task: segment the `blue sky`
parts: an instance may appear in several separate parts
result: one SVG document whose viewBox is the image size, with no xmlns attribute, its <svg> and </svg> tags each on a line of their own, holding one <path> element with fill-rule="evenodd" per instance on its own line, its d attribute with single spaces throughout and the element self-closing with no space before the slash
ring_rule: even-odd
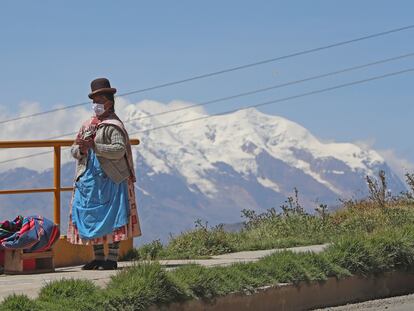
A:
<svg viewBox="0 0 414 311">
<path fill-rule="evenodd" d="M 0 13 L 0 82 L 2 93 L 0 104 L 3 114 L 0 119 L 19 114 L 19 107 L 26 102 L 38 102 L 43 111 L 59 105 L 69 105 L 87 101 L 90 80 L 105 75 L 121 93 L 278 56 L 413 24 L 414 1 L 318 1 L 108 1 L 3 1 Z M 392 161 L 408 166 L 414 165 L 413 121 L 413 91 L 414 73 L 396 77 L 266 107 L 261 111 L 288 118 L 304 126 L 321 139 L 351 142 L 363 142 L 384 153 Z M 130 96 L 132 102 L 149 99 L 167 102 L 177 99 L 193 102 L 201 102 L 246 91 L 407 53 L 414 52 L 413 29 L 391 35 L 210 78 Z M 334 77 L 306 83 L 207 107 L 208 112 L 215 113 L 279 98 L 385 73 L 414 67 L 414 57 Z"/>
</svg>

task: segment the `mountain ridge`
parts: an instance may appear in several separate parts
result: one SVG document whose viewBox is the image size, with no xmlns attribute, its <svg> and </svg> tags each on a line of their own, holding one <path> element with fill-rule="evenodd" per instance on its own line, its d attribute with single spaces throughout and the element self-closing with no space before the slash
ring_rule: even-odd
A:
<svg viewBox="0 0 414 311">
<path fill-rule="evenodd" d="M 155 112 L 163 112 L 162 107 L 155 107 L 149 102 L 139 107 L 131 104 L 125 107 L 126 119 L 137 119 L 129 123 L 131 132 L 140 132 L 141 145 L 133 148 L 138 180 L 136 185 L 140 217 L 144 234 L 140 241 L 145 242 L 158 238 L 164 241 L 171 235 L 192 228 L 195 220 L 200 219 L 207 221 L 211 224 L 240 222 L 241 209 L 253 209 L 260 212 L 272 207 L 279 207 L 292 193 L 294 188 L 298 189 L 302 205 L 309 211 L 321 203 L 337 206 L 339 198 L 362 197 L 367 194 L 365 175 L 375 176 L 379 170 L 385 170 L 390 188 L 394 193 L 405 190 L 405 186 L 380 155 L 375 150 L 367 150 L 350 143 L 323 143 L 301 125 L 281 117 L 267 115 L 252 108 L 224 115 L 215 116 L 197 121 L 151 131 L 146 129 L 206 116 L 202 111 L 184 111 L 173 116 L 149 116 Z M 0 173 L 0 183 L 1 187 L 16 188 L 41 187 L 52 181 L 52 170 L 38 172 L 25 169 L 15 169 Z M 9 211 L 1 214 L 12 218 L 13 202 L 17 201 L 20 206 L 30 202 L 31 208 L 23 210 L 36 210 L 51 217 L 50 198 L 26 195 L 20 198 L 0 198 L 0 203 Z M 70 186 L 74 173 L 74 162 L 62 165 L 62 184 Z M 64 232 L 70 196 L 66 193 L 62 202 L 62 227 Z"/>
</svg>

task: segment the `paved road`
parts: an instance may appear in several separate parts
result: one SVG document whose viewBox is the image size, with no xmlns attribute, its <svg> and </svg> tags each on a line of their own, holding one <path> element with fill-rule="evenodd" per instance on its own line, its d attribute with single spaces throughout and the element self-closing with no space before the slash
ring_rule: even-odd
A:
<svg viewBox="0 0 414 311">
<path fill-rule="evenodd" d="M 53 280 L 59 280 L 63 278 L 89 279 L 99 286 L 105 286 L 110 279 L 110 277 L 116 273 L 116 271 L 95 271 L 91 270 L 87 271 L 81 270 L 81 266 L 76 266 L 72 267 L 58 268 L 53 273 L 24 275 L 0 275 L 0 301 L 11 294 L 25 294 L 32 298 L 37 296 L 41 287 Z M 271 249 L 273 250 L 248 251 L 215 256 L 211 259 L 197 260 L 161 260 L 160 264 L 168 268 L 172 268 L 190 263 L 194 263 L 206 266 L 223 266 L 238 262 L 249 262 L 256 261 L 263 257 L 286 249 Z M 310 246 L 289 248 L 287 249 L 296 252 L 305 252 L 310 251 L 318 253 L 324 250 L 328 244 L 316 245 Z M 118 267 L 123 268 L 134 264 L 134 262 L 120 262 Z"/>
<path fill-rule="evenodd" d="M 369 301 L 361 303 L 355 304 L 351 304 L 343 306 L 319 309 L 317 310 L 330 311 L 390 311 L 414 311 L 414 295 L 412 294 L 410 295 L 402 296 L 383 299 Z"/>
</svg>

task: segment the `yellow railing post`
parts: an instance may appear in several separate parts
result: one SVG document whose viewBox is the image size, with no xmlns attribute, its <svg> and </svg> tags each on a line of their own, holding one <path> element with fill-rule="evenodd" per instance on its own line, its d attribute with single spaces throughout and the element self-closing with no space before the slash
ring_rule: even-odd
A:
<svg viewBox="0 0 414 311">
<path fill-rule="evenodd" d="M 59 225 L 60 225 L 60 203 L 61 181 L 61 148 L 59 145 L 55 145 L 57 146 L 54 146 L 54 222 Z"/>
</svg>

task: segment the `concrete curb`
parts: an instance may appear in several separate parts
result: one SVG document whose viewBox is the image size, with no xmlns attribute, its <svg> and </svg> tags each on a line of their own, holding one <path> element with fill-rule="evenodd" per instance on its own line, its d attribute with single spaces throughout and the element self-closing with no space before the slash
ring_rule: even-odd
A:
<svg viewBox="0 0 414 311">
<path fill-rule="evenodd" d="M 259 289 L 256 293 L 252 294 L 237 293 L 217 298 L 211 301 L 193 300 L 181 303 L 174 303 L 164 306 L 151 306 L 148 311 L 154 311 L 158 310 L 167 311 L 206 311 L 210 310 L 221 311 L 235 310 L 242 311 L 253 310 L 257 311 L 274 310 L 286 311 L 301 310 L 306 310 L 323 307 L 329 307 L 370 300 L 413 293 L 414 291 L 414 274 L 410 273 L 396 272 L 389 272 L 376 276 L 365 277 L 357 276 L 353 276 L 338 280 L 335 278 L 330 278 L 326 281 L 309 283 L 301 282 L 296 285 L 292 284 L 281 284 Z"/>
</svg>

